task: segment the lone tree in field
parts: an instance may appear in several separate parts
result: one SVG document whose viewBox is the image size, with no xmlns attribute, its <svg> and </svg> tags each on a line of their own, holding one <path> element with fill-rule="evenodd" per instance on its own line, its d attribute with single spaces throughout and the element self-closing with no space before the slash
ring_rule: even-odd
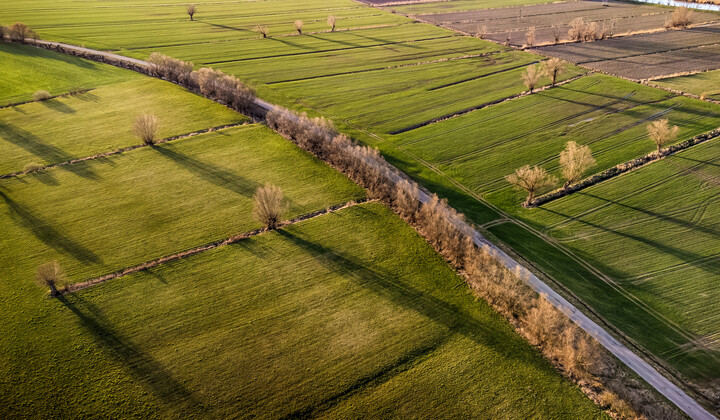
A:
<svg viewBox="0 0 720 420">
<path fill-rule="evenodd" d="M 566 67 L 565 62 L 558 58 L 555 57 L 548 60 L 544 63 L 543 70 L 545 76 L 551 79 L 551 85 L 554 87 L 557 81 L 557 77 L 561 75 L 566 72 Z"/>
<path fill-rule="evenodd" d="M 692 23 L 693 19 L 693 11 L 685 7 L 681 7 L 674 10 L 670 17 L 666 22 L 666 28 L 680 28 L 685 29 Z"/>
<path fill-rule="evenodd" d="M 556 179 L 542 168 L 536 166 L 532 167 L 526 165 L 517 169 L 514 174 L 506 176 L 506 180 L 518 190 L 523 190 L 528 192 L 528 196 L 524 204 L 527 205 L 534 199 L 537 191 L 543 188 L 550 187 L 556 184 Z"/>
<path fill-rule="evenodd" d="M 38 267 L 35 278 L 36 284 L 42 287 L 49 287 L 51 296 L 56 296 L 60 294 L 59 288 L 64 287 L 66 282 L 64 273 L 57 261 L 54 261 L 43 264 Z"/>
<path fill-rule="evenodd" d="M 670 127 L 668 119 L 661 119 L 653 122 L 647 126 L 648 133 L 651 140 L 656 144 L 658 154 L 663 146 L 676 138 L 679 130 L 679 126 L 674 126 Z"/>
<path fill-rule="evenodd" d="M 33 31 L 26 25 L 22 23 L 18 22 L 10 27 L 8 31 L 9 33 L 10 39 L 16 41 L 20 42 L 24 42 L 27 38 L 36 37 Z"/>
<path fill-rule="evenodd" d="M 190 16 L 190 20 L 193 21 L 194 19 L 194 15 L 195 15 L 197 10 L 195 4 L 188 4 L 186 7 L 186 11 L 189 16 Z"/>
<path fill-rule="evenodd" d="M 541 73 L 536 65 L 530 65 L 522 75 L 523 80 L 525 85 L 528 89 L 530 93 L 532 93 L 538 81 L 541 76 Z"/>
<path fill-rule="evenodd" d="M 137 117 L 133 125 L 133 133 L 147 145 L 155 145 L 157 133 L 159 128 L 159 122 L 157 116 L 150 114 L 142 114 Z"/>
<path fill-rule="evenodd" d="M 302 33 L 302 29 L 304 25 L 304 22 L 301 20 L 297 20 L 294 22 L 294 26 L 298 33 L 299 34 L 301 35 Z"/>
<path fill-rule="evenodd" d="M 336 17 L 333 15 L 329 15 L 327 19 L 327 23 L 330 27 L 331 25 L 331 32 L 334 32 L 336 27 Z"/>
<path fill-rule="evenodd" d="M 264 224 L 270 230 L 275 229 L 279 223 L 283 212 L 285 211 L 286 207 L 282 190 L 276 186 L 271 184 L 267 184 L 259 188 L 253 198 L 254 205 L 253 210 L 253 215 L 256 220 Z"/>
<path fill-rule="evenodd" d="M 575 141 L 571 141 L 567 143 L 565 150 L 560 153 L 559 163 L 562 169 L 562 173 L 565 180 L 564 188 L 567 188 L 571 184 L 578 182 L 586 171 L 595 165 L 596 161 L 593 157 L 589 146 L 578 145 Z"/>
<path fill-rule="evenodd" d="M 255 27 L 255 31 L 259 32 L 262 36 L 263 38 L 267 38 L 268 34 L 268 28 L 264 26 L 259 25 Z"/>
</svg>

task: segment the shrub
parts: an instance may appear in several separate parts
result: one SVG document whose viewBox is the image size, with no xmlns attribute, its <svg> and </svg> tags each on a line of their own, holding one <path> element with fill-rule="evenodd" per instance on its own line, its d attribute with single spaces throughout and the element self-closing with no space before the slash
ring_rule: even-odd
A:
<svg viewBox="0 0 720 420">
<path fill-rule="evenodd" d="M 60 294 L 60 288 L 66 287 L 66 279 L 63 271 L 57 261 L 51 261 L 38 267 L 35 278 L 36 284 L 42 287 L 49 287 L 51 296 L 56 296 Z"/>
<path fill-rule="evenodd" d="M 334 15 L 330 15 L 327 19 L 327 23 L 330 27 L 331 25 L 331 32 L 334 32 L 336 27 L 336 18 Z"/>
<path fill-rule="evenodd" d="M 188 4 L 186 7 L 186 11 L 189 16 L 190 16 L 190 20 L 192 21 L 194 20 L 194 16 L 196 13 L 197 9 L 195 4 Z"/>
<path fill-rule="evenodd" d="M 255 31 L 261 34 L 263 38 L 267 38 L 269 31 L 268 33 L 268 28 L 264 26 L 259 25 L 254 27 Z"/>
<path fill-rule="evenodd" d="M 136 119 L 133 125 L 133 133 L 147 145 L 155 145 L 157 133 L 159 128 L 159 122 L 157 116 L 150 114 L 141 114 Z"/>
<path fill-rule="evenodd" d="M 42 169 L 43 167 L 44 166 L 35 162 L 30 162 L 23 168 L 23 172 L 30 173 L 38 171 Z"/>
<path fill-rule="evenodd" d="M 68 95 L 73 96 L 81 94 L 85 92 L 85 89 L 84 89 L 77 87 L 73 87 L 68 90 Z"/>
<path fill-rule="evenodd" d="M 665 24 L 666 28 L 680 28 L 684 29 L 691 25 L 693 20 L 693 10 L 683 7 L 679 7 L 681 8 L 676 8 L 668 19 Z"/>
<path fill-rule="evenodd" d="M 653 122 L 647 126 L 648 134 L 650 138 L 655 144 L 657 148 L 657 152 L 660 153 L 660 151 L 664 145 L 674 140 L 677 136 L 679 129 L 678 125 L 670 127 L 668 119 L 662 119 Z"/>
<path fill-rule="evenodd" d="M 555 177 L 550 175 L 542 168 L 535 166 L 531 168 L 528 164 L 522 167 L 517 169 L 514 174 L 506 176 L 506 180 L 517 189 L 528 191 L 528 196 L 525 202 L 526 205 L 530 203 L 535 196 L 536 192 L 544 188 L 555 185 L 556 181 Z"/>
<path fill-rule="evenodd" d="M 187 86 L 191 80 L 191 75 L 194 65 L 192 62 L 186 62 L 154 51 L 147 60 L 151 67 L 151 71 L 154 76 L 165 78 L 167 80 Z"/>
<path fill-rule="evenodd" d="M 47 100 L 52 98 L 52 96 L 48 91 L 44 90 L 39 90 L 33 93 L 33 97 L 34 101 L 42 101 Z"/>
<path fill-rule="evenodd" d="M 541 76 L 541 73 L 536 65 L 530 65 L 522 75 L 523 80 L 525 85 L 528 89 L 531 94 L 535 87 Z"/>
<path fill-rule="evenodd" d="M 277 186 L 270 184 L 266 184 L 265 186 L 258 188 L 253 200 L 254 205 L 253 210 L 253 215 L 256 220 L 264 224 L 270 230 L 275 229 L 279 224 L 282 214 L 286 208 L 282 190 Z"/>
<path fill-rule="evenodd" d="M 560 153 L 559 163 L 562 169 L 563 176 L 566 180 L 565 187 L 580 180 L 583 174 L 590 168 L 594 166 L 596 162 L 593 157 L 589 146 L 578 145 L 574 140 L 567 143 L 565 150 Z"/>
<path fill-rule="evenodd" d="M 487 25 L 478 25 L 476 29 L 476 37 L 481 38 L 479 39 L 484 39 L 488 32 L 488 30 Z"/>
<path fill-rule="evenodd" d="M 294 26 L 298 34 L 302 34 L 302 29 L 304 25 L 304 22 L 301 20 L 297 20 L 294 22 Z"/>
</svg>

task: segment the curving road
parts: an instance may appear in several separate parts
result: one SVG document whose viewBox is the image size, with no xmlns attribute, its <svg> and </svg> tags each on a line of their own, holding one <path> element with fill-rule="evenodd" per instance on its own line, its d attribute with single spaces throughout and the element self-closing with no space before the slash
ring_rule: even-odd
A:
<svg viewBox="0 0 720 420">
<path fill-rule="evenodd" d="M 508 269 L 515 270 L 518 266 L 527 274 L 526 279 L 532 289 L 547 296 L 548 301 L 565 314 L 615 356 L 664 396 L 690 417 L 697 420 L 717 420 L 714 416 L 697 402 L 643 359 L 617 340 L 613 336 L 578 309 L 539 278 L 508 255 L 504 251 L 488 240 L 464 221 L 456 220 L 456 226 L 473 232 L 474 242 L 479 246 L 488 246 L 504 264 Z M 137 65 L 146 67 L 150 65 L 145 61 L 115 54 L 57 42 L 35 40 L 36 44 L 48 46 L 59 46 L 66 49 L 99 55 Z M 260 99 L 256 99 L 254 104 L 267 111 L 271 110 L 276 106 Z M 425 202 L 430 200 L 430 195 L 420 191 L 420 201 Z M 392 173 L 395 182 L 400 182 L 403 178 L 398 174 Z"/>
</svg>

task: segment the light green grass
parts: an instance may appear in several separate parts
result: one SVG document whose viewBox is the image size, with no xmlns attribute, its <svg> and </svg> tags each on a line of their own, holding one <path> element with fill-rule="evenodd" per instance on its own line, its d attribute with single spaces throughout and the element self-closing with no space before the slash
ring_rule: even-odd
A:
<svg viewBox="0 0 720 420">
<path fill-rule="evenodd" d="M 364 191 L 344 177 L 263 126 L 243 126 L 176 141 L 153 148 L 145 148 L 103 159 L 84 162 L 25 176 L 0 181 L 2 238 L 0 248 L 5 250 L 6 264 L 41 253 L 44 260 L 59 259 L 74 282 L 78 281 L 261 227 L 251 216 L 253 195 L 258 187 L 268 183 L 276 184 L 284 191 L 289 207 L 285 215 L 289 218 L 362 197 Z"/>
<path fill-rule="evenodd" d="M 321 417 L 419 417 L 456 418 L 468 415 L 492 418 L 606 418 L 578 388 L 561 377 L 531 346 L 521 339 L 501 317 L 481 301 L 476 301 L 446 263 L 409 227 L 380 204 L 370 204 L 351 208 L 141 273 L 119 279 L 60 299 L 43 299 L 43 292 L 20 280 L 30 267 L 14 266 L 13 302 L 3 301 L 4 322 L 0 327 L 1 412 L 10 417 L 182 417 L 225 418 L 237 415 L 279 418 L 296 413 Z"/>
<path fill-rule="evenodd" d="M 108 84 L 131 80 L 136 81 L 141 77 L 133 72 L 120 69 L 112 66 L 100 64 L 74 57 L 56 53 L 45 50 L 10 43 L 0 42 L 0 67 L 3 72 L 3 76 L 0 80 L 0 106 L 31 101 L 33 93 L 39 90 L 45 90 L 54 95 L 66 94 L 71 88 L 89 89 Z"/>
<path fill-rule="evenodd" d="M 441 13 L 488 9 L 495 8 L 549 3 L 553 0 L 452 0 L 448 1 L 442 1 L 412 4 L 385 6 L 386 9 L 395 11 L 400 13 L 416 15 L 422 14 Z"/>
<path fill-rule="evenodd" d="M 0 164 L 0 174 L 21 170 L 29 163 L 48 165 L 143 143 L 132 132 L 133 123 L 138 115 L 147 113 L 157 116 L 160 124 L 157 138 L 166 138 L 208 128 L 248 121 L 247 117 L 167 82 L 149 78 L 101 86 L 87 93 L 9 108 L 0 109 L 0 152 L 5 157 Z"/>
<path fill-rule="evenodd" d="M 700 96 L 704 95 L 708 98 L 720 100 L 720 70 L 714 70 L 693 75 L 676 77 L 659 80 L 653 82 L 661 86 L 668 87 Z"/>
</svg>

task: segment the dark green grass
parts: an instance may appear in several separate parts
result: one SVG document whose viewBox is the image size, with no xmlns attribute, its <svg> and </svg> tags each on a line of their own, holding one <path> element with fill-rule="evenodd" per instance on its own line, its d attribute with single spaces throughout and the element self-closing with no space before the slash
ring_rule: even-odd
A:
<svg viewBox="0 0 720 420">
<path fill-rule="evenodd" d="M 380 204 L 369 204 L 351 208 L 160 267 L 151 271 L 126 277 L 59 299 L 44 299 L 42 291 L 21 280 L 32 268 L 20 263 L 12 268 L 12 280 L 1 283 L 0 290 L 14 301 L 2 300 L 5 317 L 0 329 L 1 410 L 10 417 L 182 417 L 225 418 L 237 415 L 269 417 L 308 415 L 323 417 L 418 417 L 455 418 L 467 415 L 494 418 L 606 418 L 576 386 L 565 380 L 492 309 L 471 297 L 462 281 L 414 231 Z"/>
<path fill-rule="evenodd" d="M 10 43 L 0 42 L 0 66 L 4 76 L 0 79 L 0 106 L 24 102 L 32 100 L 33 93 L 39 90 L 46 90 L 52 95 L 66 94 L 71 88 L 89 89 L 108 84 L 131 80 L 138 81 L 141 77 L 133 72 L 122 70 L 112 66 L 100 64 L 61 54 L 54 53 L 49 51 Z"/>
<path fill-rule="evenodd" d="M 132 132 L 133 124 L 138 115 L 147 113 L 157 116 L 160 125 L 158 133 L 158 139 L 189 133 L 208 128 L 248 121 L 247 117 L 167 82 L 148 78 L 102 86 L 84 94 L 59 98 L 0 110 L 0 153 L 5 157 L 0 164 L 0 174 L 21 170 L 28 164 L 48 165 L 143 143 Z M 31 69 L 41 66 L 43 61 L 26 66 Z"/>
<path fill-rule="evenodd" d="M 244 126 L 215 132 L 114 156 L 0 181 L 0 229 L 3 233 L 0 248 L 4 250 L 5 265 L 41 254 L 43 260 L 59 259 L 74 282 L 157 258 L 260 227 L 251 215 L 252 197 L 259 186 L 272 183 L 282 188 L 289 204 L 285 217 L 290 218 L 363 196 L 364 191 L 344 177 L 263 126 Z"/>
</svg>

